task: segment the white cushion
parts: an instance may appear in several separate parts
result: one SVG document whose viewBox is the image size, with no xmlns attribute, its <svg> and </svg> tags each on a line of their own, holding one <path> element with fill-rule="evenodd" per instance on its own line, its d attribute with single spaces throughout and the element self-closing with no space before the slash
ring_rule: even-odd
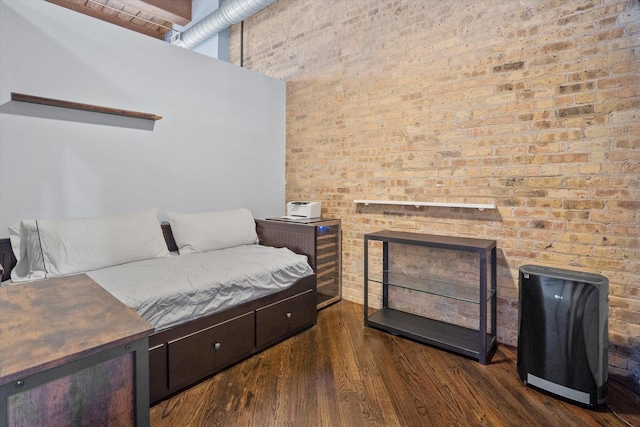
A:
<svg viewBox="0 0 640 427">
<path fill-rule="evenodd" d="M 205 252 L 243 245 L 258 243 L 255 221 L 249 209 L 244 208 L 233 210 L 225 211 L 194 213 L 182 213 L 168 212 L 167 214 L 174 238 L 181 254 L 200 252 Z"/>
<path fill-rule="evenodd" d="M 11 274 L 12 281 L 16 282 L 72 274 L 147 259 L 167 256 L 169 252 L 157 216 L 157 209 L 144 212 L 116 215 L 104 217 L 62 220 L 24 220 L 10 228 L 10 238 L 17 263 Z"/>
</svg>

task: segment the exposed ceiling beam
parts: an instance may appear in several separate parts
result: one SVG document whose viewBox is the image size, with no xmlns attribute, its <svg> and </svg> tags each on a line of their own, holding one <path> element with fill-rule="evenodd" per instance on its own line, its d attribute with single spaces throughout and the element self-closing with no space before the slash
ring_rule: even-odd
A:
<svg viewBox="0 0 640 427">
<path fill-rule="evenodd" d="M 155 38 L 162 39 L 165 33 L 172 29 L 173 23 L 190 22 L 191 8 L 191 0 L 97 0 L 47 0 L 47 1 L 75 11 Z M 167 7 L 169 11 L 160 8 Z"/>
<path fill-rule="evenodd" d="M 127 0 L 126 3 L 130 6 L 145 12 L 151 15 L 182 26 L 186 25 L 192 20 L 191 15 L 192 11 L 191 6 L 191 0 Z"/>
</svg>

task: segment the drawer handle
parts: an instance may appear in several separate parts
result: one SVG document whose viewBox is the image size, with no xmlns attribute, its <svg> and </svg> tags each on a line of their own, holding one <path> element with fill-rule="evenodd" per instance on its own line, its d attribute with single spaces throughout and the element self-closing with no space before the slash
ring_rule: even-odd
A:
<svg viewBox="0 0 640 427">
<path fill-rule="evenodd" d="M 213 346 L 215 350 L 219 350 L 221 347 L 221 343 L 217 342 L 213 344 L 215 345 Z"/>
<path fill-rule="evenodd" d="M 286 315 L 287 318 L 291 318 L 291 312 L 287 312 Z"/>
</svg>

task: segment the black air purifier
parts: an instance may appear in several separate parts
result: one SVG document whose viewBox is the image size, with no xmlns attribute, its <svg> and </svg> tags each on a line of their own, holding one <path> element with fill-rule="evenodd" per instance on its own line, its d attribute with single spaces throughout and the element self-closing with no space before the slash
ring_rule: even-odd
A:
<svg viewBox="0 0 640 427">
<path fill-rule="evenodd" d="M 554 268 L 531 265 L 523 265 L 519 270 L 519 321 L 517 363 L 518 375 L 524 383 L 575 403 L 592 406 L 604 403 L 608 389 L 608 279 L 604 276 Z"/>
</svg>

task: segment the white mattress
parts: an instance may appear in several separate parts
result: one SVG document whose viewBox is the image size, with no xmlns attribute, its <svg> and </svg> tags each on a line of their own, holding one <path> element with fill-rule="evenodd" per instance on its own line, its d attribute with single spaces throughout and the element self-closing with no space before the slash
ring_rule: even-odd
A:
<svg viewBox="0 0 640 427">
<path fill-rule="evenodd" d="M 305 255 L 299 255 L 285 248 L 276 248 L 258 245 L 246 245 L 210 252 L 178 255 L 135 262 L 88 272 L 86 274 L 126 305 L 132 308 L 159 331 L 205 315 L 211 314 L 289 287 L 297 280 L 313 273 Z"/>
</svg>

